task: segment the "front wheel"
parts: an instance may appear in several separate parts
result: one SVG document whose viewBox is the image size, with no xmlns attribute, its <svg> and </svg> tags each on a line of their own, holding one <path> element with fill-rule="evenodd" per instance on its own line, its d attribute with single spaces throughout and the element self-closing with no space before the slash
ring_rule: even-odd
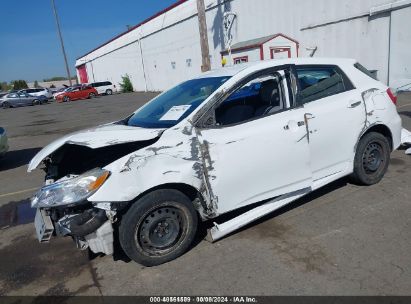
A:
<svg viewBox="0 0 411 304">
<path fill-rule="evenodd" d="M 64 102 L 69 102 L 70 100 L 71 99 L 67 96 L 64 96 L 63 101 Z"/>
<path fill-rule="evenodd" d="M 389 165 L 391 149 L 387 138 L 380 133 L 372 132 L 365 135 L 360 141 L 358 145 L 354 161 L 354 172 L 351 177 L 355 183 L 363 185 L 373 185 L 379 183 L 382 179 L 387 171 Z"/>
<path fill-rule="evenodd" d="M 135 202 L 123 217 L 120 224 L 119 231 L 120 243 L 124 251 L 132 260 L 145 266 L 154 266 L 162 264 L 177 258 L 183 254 L 189 248 L 196 234 L 198 218 L 192 203 L 188 197 L 179 191 L 178 190 L 156 190 L 144 196 Z"/>
<path fill-rule="evenodd" d="M 106 91 L 106 95 L 112 95 L 113 93 L 114 92 L 110 89 L 107 89 Z"/>
<path fill-rule="evenodd" d="M 4 109 L 12 108 L 11 107 L 11 105 L 7 102 L 3 102 L 2 107 Z"/>
</svg>

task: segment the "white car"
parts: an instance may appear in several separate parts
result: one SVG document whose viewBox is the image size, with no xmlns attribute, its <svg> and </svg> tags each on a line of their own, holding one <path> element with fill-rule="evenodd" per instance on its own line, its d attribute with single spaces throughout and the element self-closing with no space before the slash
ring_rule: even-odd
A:
<svg viewBox="0 0 411 304">
<path fill-rule="evenodd" d="M 53 98 L 53 93 L 47 88 L 32 88 L 30 89 L 24 89 L 19 91 L 19 93 L 21 93 L 28 94 L 33 96 L 40 97 L 47 99 L 49 99 Z"/>
<path fill-rule="evenodd" d="M 114 85 L 109 81 L 106 81 L 102 82 L 98 82 L 90 83 L 89 85 L 95 88 L 97 91 L 99 95 L 105 94 L 106 95 L 112 95 L 112 94 L 117 92 L 117 89 L 115 85 Z"/>
<path fill-rule="evenodd" d="M 153 266 L 175 259 L 189 248 L 196 233 L 198 222 L 212 219 L 216 224 L 209 230 L 208 239 L 215 241 L 255 220 L 336 180 L 349 175 L 359 184 L 372 185 L 382 180 L 390 161 L 390 153 L 401 144 L 401 120 L 396 108 L 396 98 L 388 87 L 370 77 L 365 69 L 354 60 L 301 58 L 247 64 L 203 74 L 198 78 L 187 81 L 160 95 L 124 120 L 66 136 L 48 145 L 33 158 L 27 170 L 32 171 L 43 162 L 47 173 L 46 185 L 32 198 L 32 207 L 37 208 L 36 227 L 39 241 L 49 241 L 53 232 L 60 236 L 71 235 L 81 249 L 89 247 L 94 252 L 113 253 L 113 232 L 118 233 L 121 247 L 131 259 L 144 265 Z M 221 224 L 219 216 L 241 208 L 234 217 Z"/>
</svg>

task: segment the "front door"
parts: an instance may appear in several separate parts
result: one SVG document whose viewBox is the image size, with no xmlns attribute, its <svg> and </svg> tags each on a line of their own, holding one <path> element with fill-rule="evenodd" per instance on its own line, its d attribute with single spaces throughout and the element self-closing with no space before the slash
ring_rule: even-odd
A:
<svg viewBox="0 0 411 304">
<path fill-rule="evenodd" d="M 300 97 L 305 109 L 309 132 L 309 144 L 311 156 L 311 166 L 314 181 L 318 181 L 339 173 L 345 172 L 353 167 L 352 161 L 354 156 L 356 143 L 364 126 L 365 116 L 365 108 L 360 94 L 345 75 L 342 70 L 335 66 L 299 66 L 296 68 L 300 86 Z"/>
<path fill-rule="evenodd" d="M 212 109 L 211 114 L 214 119 L 213 125 L 199 130 L 199 136 L 212 195 L 217 199 L 218 215 L 247 205 L 303 189 L 309 189 L 313 183 L 310 168 L 310 156 L 304 119 L 305 111 L 303 107 L 297 108 L 292 105 L 293 101 L 288 89 L 291 85 L 289 71 L 267 70 L 245 80 L 224 100 Z"/>
</svg>

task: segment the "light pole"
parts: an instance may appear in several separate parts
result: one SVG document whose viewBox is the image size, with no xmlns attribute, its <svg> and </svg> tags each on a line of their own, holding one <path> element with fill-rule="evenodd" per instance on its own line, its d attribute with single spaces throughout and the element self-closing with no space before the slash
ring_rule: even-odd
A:
<svg viewBox="0 0 411 304">
<path fill-rule="evenodd" d="M 70 86 L 72 86 L 72 81 L 68 64 L 66 53 L 62 36 L 57 11 L 56 9 L 54 0 L 51 0 L 52 7 L 54 14 L 56 22 L 57 28 L 58 33 L 60 41 L 63 54 L 65 63 L 66 70 Z"/>
</svg>

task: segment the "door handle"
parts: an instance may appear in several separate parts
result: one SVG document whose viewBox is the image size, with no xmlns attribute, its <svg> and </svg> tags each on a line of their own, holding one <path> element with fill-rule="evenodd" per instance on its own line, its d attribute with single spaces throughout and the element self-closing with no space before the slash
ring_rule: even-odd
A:
<svg viewBox="0 0 411 304">
<path fill-rule="evenodd" d="M 283 127 L 286 131 L 290 130 L 294 132 L 295 132 L 299 129 L 298 128 L 306 125 L 304 121 L 299 121 L 297 122 L 293 120 L 291 120 Z"/>
<path fill-rule="evenodd" d="M 350 104 L 349 108 L 355 108 L 361 105 L 362 102 L 360 101 L 355 101 L 357 102 L 351 101 Z"/>
</svg>

